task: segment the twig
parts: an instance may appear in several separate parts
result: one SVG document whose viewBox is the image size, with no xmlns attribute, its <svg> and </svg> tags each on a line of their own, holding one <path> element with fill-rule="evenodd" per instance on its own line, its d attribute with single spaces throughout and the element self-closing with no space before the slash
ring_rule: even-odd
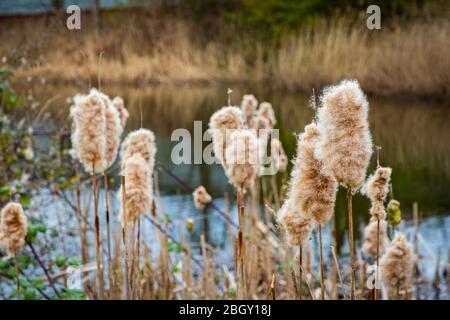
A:
<svg viewBox="0 0 450 320">
<path fill-rule="evenodd" d="M 48 280 L 50 285 L 58 298 L 61 299 L 61 297 L 57 289 L 56 288 L 54 283 L 47 269 L 41 260 L 34 247 L 30 242 L 27 242 L 28 247 L 30 248 L 33 255 L 36 260 L 40 266 L 43 270 Z"/>
</svg>

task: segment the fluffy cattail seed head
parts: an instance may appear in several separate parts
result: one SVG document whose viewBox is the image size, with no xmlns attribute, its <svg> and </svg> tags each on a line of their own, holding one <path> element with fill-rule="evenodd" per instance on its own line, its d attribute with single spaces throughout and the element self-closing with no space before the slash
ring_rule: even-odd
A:
<svg viewBox="0 0 450 320">
<path fill-rule="evenodd" d="M 129 117 L 129 113 L 125 106 L 124 99 L 118 96 L 112 100 L 112 104 L 114 108 L 118 111 L 119 115 L 120 121 L 122 128 L 125 128 L 126 124 L 127 121 Z"/>
<path fill-rule="evenodd" d="M 241 108 L 247 128 L 255 128 L 256 124 L 255 119 L 255 115 L 258 104 L 258 102 L 254 95 L 250 94 L 248 94 L 243 96 L 241 103 Z"/>
<path fill-rule="evenodd" d="M 205 208 L 206 204 L 210 203 L 212 199 L 212 198 L 208 193 L 205 187 L 201 185 L 202 186 L 197 187 L 192 194 L 193 194 L 194 202 L 196 208 L 202 210 Z"/>
<path fill-rule="evenodd" d="M 226 166 L 224 157 L 225 155 L 225 150 L 227 146 L 230 136 L 234 130 L 240 129 L 244 126 L 242 121 L 243 117 L 241 110 L 237 107 L 227 106 L 223 107 L 217 111 L 211 116 L 209 124 L 209 128 L 212 134 L 213 147 L 215 155 L 225 167 Z"/>
<path fill-rule="evenodd" d="M 259 165 L 258 156 L 258 141 L 255 134 L 250 130 L 237 130 L 231 134 L 228 145 L 226 149 L 226 169 L 225 171 L 231 183 L 240 191 L 245 191 L 245 189 L 252 187 L 258 172 Z"/>
<path fill-rule="evenodd" d="M 271 103 L 267 102 L 262 102 L 259 107 L 257 111 L 258 118 L 263 118 L 268 120 L 271 129 L 272 128 L 274 127 L 276 123 L 276 119 L 274 111 Z"/>
<path fill-rule="evenodd" d="M 383 203 L 385 200 L 389 191 L 389 186 L 391 177 L 392 169 L 388 167 L 380 167 L 376 169 L 375 173 L 368 178 L 367 182 L 363 188 L 362 192 L 367 195 L 369 199 L 373 202 L 379 202 Z"/>
<path fill-rule="evenodd" d="M 406 238 L 403 234 L 397 233 L 390 246 L 381 260 L 381 270 L 382 280 L 388 291 L 390 297 L 395 297 L 398 293 L 403 294 L 412 289 L 413 267 L 413 260 L 411 247 Z"/>
<path fill-rule="evenodd" d="M 369 223 L 364 230 L 364 237 L 363 250 L 368 256 L 375 257 L 377 256 L 377 241 L 378 223 L 376 219 L 371 219 Z M 385 245 L 387 241 L 387 224 L 385 220 L 379 220 L 379 255 L 383 254 L 385 249 Z"/>
<path fill-rule="evenodd" d="M 285 172 L 287 168 L 288 162 L 288 158 L 285 152 L 281 142 L 278 138 L 272 138 L 271 141 L 271 154 L 275 162 L 277 169 L 281 172 Z"/>
<path fill-rule="evenodd" d="M 349 188 L 354 192 L 361 187 L 364 181 L 367 167 L 372 153 L 372 142 L 368 122 L 368 102 L 357 81 L 344 80 L 339 85 L 328 87 L 324 92 L 321 98 L 322 107 L 318 110 L 318 126 L 320 133 L 320 141 L 317 146 L 316 151 L 316 157 L 323 162 L 324 170 L 331 173 L 336 179 L 340 183 Z"/>
<path fill-rule="evenodd" d="M 110 167 L 114 162 L 117 156 L 118 149 L 120 145 L 120 139 L 123 132 L 123 128 L 120 122 L 120 118 L 118 110 L 114 107 L 109 97 L 101 92 L 97 91 L 96 93 L 103 101 L 105 105 L 106 127 L 106 132 L 105 130 L 106 138 L 106 150 L 105 154 L 106 160 L 106 168 Z"/>
<path fill-rule="evenodd" d="M 73 121 L 72 137 L 71 135 L 72 144 L 78 158 L 87 172 L 92 173 L 95 167 L 95 172 L 104 172 L 107 166 L 106 153 L 106 105 L 96 89 L 92 89 L 89 95 L 77 95 L 73 98 L 74 104 L 70 110 L 70 115 Z"/>
<path fill-rule="evenodd" d="M 370 209 L 370 214 L 373 219 L 380 220 L 385 219 L 386 215 L 386 212 L 383 203 L 379 202 L 372 202 L 372 205 Z"/>
<path fill-rule="evenodd" d="M 313 228 L 313 224 L 312 220 L 301 214 L 296 210 L 295 211 L 295 206 L 289 198 L 284 202 L 277 215 L 277 222 L 283 226 L 286 232 L 287 238 L 288 243 L 293 246 L 303 245 L 305 241 L 309 239 L 311 235 Z"/>
<path fill-rule="evenodd" d="M 139 129 L 130 133 L 123 142 L 121 147 L 121 151 L 122 171 L 124 168 L 124 166 L 127 160 L 136 154 L 141 156 L 147 164 L 149 168 L 151 174 L 153 174 L 153 170 L 155 161 L 155 157 L 157 150 L 155 141 L 155 137 L 154 133 L 150 130 L 146 129 Z"/>
<path fill-rule="evenodd" d="M 0 244 L 6 251 L 9 256 L 15 256 L 18 251 L 23 247 L 26 235 L 27 235 L 27 219 L 24 213 L 21 205 L 17 203 L 10 202 L 2 209 L 0 215 L 1 219 L 0 226 Z"/>
<path fill-rule="evenodd" d="M 315 147 L 319 140 L 319 132 L 314 122 L 305 127 L 305 132 L 300 135 L 298 139 L 297 150 L 297 155 L 291 175 L 289 196 L 297 207 L 299 211 L 303 212 L 306 216 L 313 219 L 319 224 L 324 224 L 331 218 L 334 212 L 334 208 L 338 184 L 334 177 L 326 171 L 321 170 L 321 163 L 315 158 L 314 151 Z"/>
<path fill-rule="evenodd" d="M 140 154 L 134 154 L 125 161 L 122 174 L 124 175 L 126 183 L 125 202 L 125 204 L 122 199 L 122 185 L 119 191 L 120 207 L 120 220 L 123 226 L 125 226 L 125 221 L 129 224 L 133 224 L 140 215 L 150 211 L 151 204 L 153 199 L 151 177 L 151 171 L 147 161 Z M 124 214 L 124 207 L 126 216 Z"/>
</svg>

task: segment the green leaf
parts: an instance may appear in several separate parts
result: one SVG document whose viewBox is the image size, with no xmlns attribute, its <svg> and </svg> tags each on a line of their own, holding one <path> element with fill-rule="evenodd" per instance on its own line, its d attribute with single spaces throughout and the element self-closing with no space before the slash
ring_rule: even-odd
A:
<svg viewBox="0 0 450 320">
<path fill-rule="evenodd" d="M 0 196 L 9 196 L 11 191 L 11 189 L 9 187 L 5 186 L 4 186 L 0 188 Z"/>
<path fill-rule="evenodd" d="M 173 242 L 171 241 L 169 241 L 167 245 L 168 251 L 169 252 L 174 252 L 175 250 L 175 246 Z"/>
<path fill-rule="evenodd" d="M 8 260 L 0 260 L 0 270 L 2 270 L 6 269 L 10 267 L 10 264 Z"/>
<path fill-rule="evenodd" d="M 36 230 L 40 233 L 46 233 L 47 229 L 47 227 L 43 224 L 37 224 L 36 226 Z"/>
<path fill-rule="evenodd" d="M 62 268 L 65 264 L 67 262 L 68 258 L 63 256 L 58 256 L 55 261 L 57 266 L 60 268 Z"/>
<path fill-rule="evenodd" d="M 22 193 L 19 198 L 19 201 L 21 205 L 25 208 L 29 208 L 31 204 L 31 198 L 30 194 L 26 193 Z"/>
<path fill-rule="evenodd" d="M 78 266 L 82 264 L 80 259 L 78 258 L 72 258 L 67 261 L 68 265 L 73 266 Z"/>
<path fill-rule="evenodd" d="M 28 226 L 27 235 L 27 240 L 32 243 L 36 238 L 38 230 L 37 229 L 35 225 L 30 225 Z"/>
</svg>

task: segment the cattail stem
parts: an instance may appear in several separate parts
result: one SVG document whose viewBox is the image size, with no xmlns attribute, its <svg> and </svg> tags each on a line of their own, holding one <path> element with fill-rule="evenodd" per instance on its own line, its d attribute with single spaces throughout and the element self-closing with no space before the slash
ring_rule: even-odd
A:
<svg viewBox="0 0 450 320">
<path fill-rule="evenodd" d="M 379 258 L 380 240 L 380 221 L 378 218 L 377 223 L 377 239 L 376 258 L 376 283 L 375 283 L 373 299 L 376 300 L 377 300 L 378 296 L 377 298 L 378 293 L 377 290 L 377 286 L 379 283 Z"/>
<path fill-rule="evenodd" d="M 95 162 L 93 162 L 92 181 L 92 187 L 94 202 L 94 220 L 96 235 L 96 249 L 97 273 L 97 277 L 99 292 L 100 299 L 104 299 L 104 288 L 103 275 L 101 261 L 102 256 L 101 247 L 100 230 L 100 226 L 98 212 L 98 195 L 97 180 L 95 172 Z"/>
<path fill-rule="evenodd" d="M 19 262 L 17 256 L 18 255 L 15 255 L 14 260 L 15 260 L 16 276 L 16 281 L 17 295 L 17 299 L 20 300 L 21 300 L 20 282 L 19 277 L 20 270 L 19 267 Z"/>
<path fill-rule="evenodd" d="M 303 272 L 302 268 L 303 258 L 303 252 L 302 245 L 299 245 L 299 297 L 301 301 L 302 299 L 302 282 Z"/>
<path fill-rule="evenodd" d="M 318 227 L 319 234 L 319 238 L 320 254 L 320 266 L 321 284 L 321 300 L 324 300 L 325 298 L 324 279 L 324 272 L 323 257 L 322 238 L 322 226 L 320 223 Z"/>
<path fill-rule="evenodd" d="M 349 227 L 348 234 L 350 250 L 350 266 L 351 280 L 350 299 L 354 301 L 355 295 L 355 263 L 354 250 L 353 227 L 352 202 L 352 191 L 351 187 L 348 187 L 347 191 L 348 213 L 348 223 Z"/>
<path fill-rule="evenodd" d="M 137 258 L 136 256 L 137 262 L 136 266 L 137 270 L 137 276 L 136 295 L 136 299 L 140 300 L 140 291 L 139 293 L 141 280 L 140 263 L 140 257 L 141 245 L 140 241 L 141 237 L 141 225 L 140 218 L 138 218 L 137 227 L 138 228 L 137 233 Z"/>
<path fill-rule="evenodd" d="M 129 289 L 128 265 L 128 261 L 127 228 L 127 221 L 126 216 L 127 218 L 126 209 L 126 184 L 125 177 L 121 175 L 122 200 L 123 205 L 124 204 L 122 207 L 123 213 L 122 211 L 123 216 L 122 235 L 122 239 L 124 247 L 124 253 L 125 271 L 124 269 L 125 279 L 126 298 L 128 301 L 129 295 Z"/>
<path fill-rule="evenodd" d="M 245 299 L 246 293 L 246 288 L 245 290 L 246 284 L 245 272 L 244 259 L 244 243 L 243 239 L 244 225 L 244 212 L 243 195 L 239 190 L 237 193 L 238 217 L 239 223 L 238 242 L 238 246 L 237 250 L 238 256 L 238 267 L 239 289 L 238 291 L 240 299 Z"/>
<path fill-rule="evenodd" d="M 131 261 L 130 280 L 129 278 L 130 283 L 131 293 L 131 298 L 133 299 L 134 298 L 135 288 L 135 269 L 136 249 L 136 241 L 135 237 L 136 225 L 136 221 L 134 221 L 132 225 L 132 230 L 130 233 L 130 241 L 131 257 Z"/>
<path fill-rule="evenodd" d="M 112 267 L 111 262 L 112 264 L 111 253 L 111 244 L 110 223 L 110 214 L 109 209 L 108 188 L 108 180 L 106 172 L 104 174 L 104 187 L 105 199 L 106 215 L 107 237 L 107 249 L 108 265 L 109 287 L 110 293 L 114 285 L 113 284 Z"/>
</svg>

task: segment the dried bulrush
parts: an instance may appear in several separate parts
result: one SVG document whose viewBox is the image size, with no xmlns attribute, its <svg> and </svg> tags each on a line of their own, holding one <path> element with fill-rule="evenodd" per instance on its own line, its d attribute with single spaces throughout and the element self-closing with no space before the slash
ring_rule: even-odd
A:
<svg viewBox="0 0 450 320">
<path fill-rule="evenodd" d="M 212 198 L 207 191 L 205 187 L 201 185 L 202 186 L 197 187 L 192 194 L 193 195 L 194 203 L 195 207 L 200 210 L 204 210 L 207 204 L 211 202 Z"/>
<path fill-rule="evenodd" d="M 125 273 L 127 298 L 129 298 L 130 291 L 133 287 L 134 279 L 135 245 L 134 233 L 136 221 L 139 221 L 139 217 L 143 214 L 150 211 L 153 201 L 153 183 L 152 179 L 155 161 L 155 157 L 157 150 L 155 142 L 155 137 L 152 131 L 142 128 L 130 133 L 123 142 L 121 148 L 121 186 L 119 191 L 120 207 L 120 219 L 122 226 L 122 233 L 125 250 Z M 130 263 L 128 258 L 130 258 L 128 245 L 127 234 L 130 238 L 131 256 L 131 270 L 129 270 Z M 137 239 L 137 245 L 139 249 L 141 239 Z M 129 228 L 134 232 L 128 232 Z M 140 235 L 140 229 L 137 234 Z"/>
<path fill-rule="evenodd" d="M 273 159 L 274 159 L 277 170 L 277 171 L 281 172 L 285 172 L 287 168 L 288 162 L 288 158 L 282 145 L 281 141 L 277 138 L 272 138 L 271 141 L 271 154 Z"/>
<path fill-rule="evenodd" d="M 243 129 L 245 130 L 238 130 L 232 133 L 230 137 L 230 140 L 225 152 L 226 158 L 226 173 L 230 183 L 234 185 L 238 192 L 243 193 L 248 189 L 252 187 L 255 181 L 257 175 L 259 162 L 258 159 L 258 141 L 253 131 Z"/>
<path fill-rule="evenodd" d="M 256 121 L 255 121 L 257 106 L 258 106 L 258 102 L 254 95 L 250 94 L 247 94 L 243 96 L 240 107 L 244 117 L 244 121 L 247 127 L 247 128 L 251 129 L 252 128 L 256 128 Z"/>
<path fill-rule="evenodd" d="M 411 246 L 404 235 L 397 232 L 390 246 L 384 255 L 381 260 L 381 271 L 383 283 L 387 289 L 390 298 L 394 297 L 398 299 L 402 297 L 408 298 L 408 294 L 412 287 L 413 273 L 413 260 Z"/>
<path fill-rule="evenodd" d="M 312 231 L 315 225 L 313 220 L 297 210 L 292 198 L 287 198 L 284 202 L 277 214 L 276 219 L 278 224 L 280 224 L 285 230 L 288 244 L 294 247 L 298 245 L 299 249 L 298 261 L 299 263 L 299 275 L 300 285 L 299 287 L 301 290 L 303 277 L 303 247 L 305 246 L 306 242 L 311 236 Z"/>
<path fill-rule="evenodd" d="M 86 171 L 92 174 L 97 173 L 103 173 L 107 167 L 106 152 L 107 145 L 106 136 L 106 107 L 104 102 L 96 90 L 92 89 L 88 95 L 77 94 L 73 97 L 74 104 L 70 109 L 70 116 L 73 122 L 71 139 L 74 152 L 76 156 L 83 165 Z"/>
<path fill-rule="evenodd" d="M 23 211 L 22 206 L 18 203 L 10 202 L 1 210 L 0 217 L 1 218 L 0 225 L 0 246 L 4 248 L 8 255 L 15 258 L 16 270 L 17 296 L 20 300 L 19 266 L 17 256 L 17 252 L 23 247 L 27 233 L 27 219 Z"/>
<path fill-rule="evenodd" d="M 389 191 L 392 169 L 387 167 L 381 167 L 379 164 L 379 155 L 380 147 L 377 147 L 377 168 L 373 175 L 369 176 L 366 183 L 362 189 L 362 193 L 366 194 L 371 201 L 370 213 L 371 217 L 369 225 L 365 227 L 363 249 L 366 254 L 370 256 L 375 257 L 377 269 L 377 277 L 379 277 L 378 271 L 379 269 L 379 258 L 384 250 L 384 246 L 387 230 L 387 225 L 384 219 L 386 215 L 384 203 Z M 376 299 L 377 295 L 376 289 L 374 289 L 373 298 Z"/>
<path fill-rule="evenodd" d="M 365 228 L 364 231 L 364 235 L 363 252 L 369 256 L 373 257 L 377 257 L 383 254 L 385 250 L 387 239 L 388 241 L 387 234 L 387 224 L 385 220 L 380 220 L 373 218 Z"/>
<path fill-rule="evenodd" d="M 129 117 L 129 113 L 125 106 L 124 99 L 118 96 L 117 96 L 112 100 L 112 104 L 114 108 L 118 111 L 119 116 L 121 125 L 124 130 L 126 123 Z"/>
<path fill-rule="evenodd" d="M 151 185 L 151 171 L 149 165 L 140 154 L 135 154 L 125 161 L 125 162 L 122 174 L 125 178 L 126 184 L 126 203 L 120 202 L 121 207 L 120 210 L 120 220 L 123 227 L 127 224 L 131 226 L 136 222 L 140 215 L 150 211 L 153 195 Z"/>
<path fill-rule="evenodd" d="M 322 242 L 322 225 L 328 222 L 333 215 L 338 183 L 332 175 L 325 171 L 321 170 L 322 164 L 315 158 L 314 151 L 320 136 L 317 126 L 314 122 L 305 127 L 305 131 L 299 136 L 297 146 L 297 154 L 293 170 L 291 174 L 290 186 L 288 196 L 293 202 L 300 212 L 309 218 L 314 220 L 318 226 L 319 233 L 320 251 L 321 283 L 321 296 L 324 300 L 324 282 L 323 265 Z"/>
<path fill-rule="evenodd" d="M 70 109 L 70 113 L 73 123 L 71 140 L 75 155 L 83 165 L 85 170 L 92 175 L 92 187 L 94 202 L 94 215 L 96 231 L 96 243 L 97 253 L 96 257 L 98 270 L 97 274 L 98 286 L 100 290 L 100 295 L 103 299 L 104 293 L 102 262 L 100 228 L 98 213 L 98 202 L 96 173 L 104 173 L 108 166 L 107 152 L 108 148 L 108 141 L 106 132 L 107 126 L 107 116 L 106 118 L 107 106 L 105 96 L 95 89 L 92 89 L 88 95 L 77 95 L 73 98 L 74 104 Z"/>
<path fill-rule="evenodd" d="M 210 119 L 209 126 L 212 136 L 213 147 L 214 153 L 216 157 L 221 163 L 225 169 L 226 165 L 225 152 L 231 134 L 236 130 L 243 128 L 242 116 L 242 112 L 238 107 L 230 106 L 225 106 L 220 109 L 213 114 Z"/>
<path fill-rule="evenodd" d="M 321 98 L 322 107 L 318 111 L 318 128 L 321 135 L 315 151 L 316 157 L 322 164 L 323 171 L 334 176 L 338 182 L 347 188 L 350 250 L 351 284 L 351 299 L 354 299 L 355 283 L 355 265 L 353 233 L 352 196 L 363 184 L 372 152 L 372 143 L 368 121 L 368 102 L 357 81 L 344 80 L 340 84 L 326 88 Z"/>
<path fill-rule="evenodd" d="M 294 246 L 302 246 L 311 236 L 312 231 L 314 227 L 314 223 L 312 219 L 308 217 L 304 214 L 295 209 L 295 205 L 292 200 L 288 198 L 283 204 L 279 211 L 277 215 L 277 222 L 285 229 L 287 237 L 287 241 L 289 245 Z"/>
<path fill-rule="evenodd" d="M 105 104 L 106 108 L 105 117 L 106 115 L 106 162 L 107 160 L 106 168 L 104 172 L 104 184 L 105 204 L 106 212 L 107 242 L 108 252 L 107 250 L 108 258 L 109 278 L 110 288 L 112 285 L 113 281 L 111 269 L 111 246 L 110 223 L 109 208 L 108 179 L 106 169 L 112 166 L 116 159 L 124 127 L 121 117 L 128 117 L 128 113 L 124 107 L 123 100 L 115 98 L 115 102 L 112 102 L 106 94 L 99 92 L 97 92 Z"/>
<path fill-rule="evenodd" d="M 274 127 L 276 123 L 276 119 L 274 111 L 271 103 L 267 102 L 262 102 L 259 106 L 257 113 L 258 118 L 267 119 L 271 128 L 273 128 Z"/>
</svg>

